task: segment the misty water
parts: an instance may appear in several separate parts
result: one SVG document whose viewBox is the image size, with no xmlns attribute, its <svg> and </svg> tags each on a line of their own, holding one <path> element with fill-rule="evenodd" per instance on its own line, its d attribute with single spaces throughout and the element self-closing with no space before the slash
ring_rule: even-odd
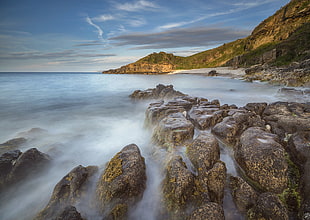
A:
<svg viewBox="0 0 310 220">
<path fill-rule="evenodd" d="M 137 144 L 146 160 L 147 170 L 147 187 L 142 200 L 131 212 L 131 219 L 155 219 L 160 200 L 159 186 L 162 179 L 158 165 L 152 155 L 151 131 L 144 127 L 144 113 L 150 101 L 132 102 L 128 96 L 136 89 L 154 88 L 158 84 L 173 84 L 175 89 L 192 96 L 204 97 L 210 100 L 219 99 L 221 104 L 234 104 L 242 106 L 249 102 L 296 101 L 296 97 L 288 97 L 277 92 L 279 87 L 257 82 L 249 83 L 237 79 L 221 78 L 214 78 L 196 75 L 179 74 L 173 75 L 108 75 L 85 73 L 0 73 L 0 144 L 10 139 L 24 135 L 30 135 L 30 140 L 19 149 L 23 152 L 30 148 L 35 147 L 51 156 L 53 160 L 52 165 L 39 176 L 23 182 L 5 194 L 0 199 L 0 219 L 4 220 L 23 219 L 32 219 L 38 211 L 45 207 L 57 182 L 77 165 L 87 166 L 92 165 L 100 166 L 100 172 L 109 160 L 126 145 L 133 143 Z M 221 158 L 226 164 L 229 172 L 235 174 L 235 169 L 228 152 L 224 151 Z M 39 135 L 32 137 L 30 133 L 23 133 L 33 128 L 40 128 L 45 130 Z M 96 219 L 94 214 L 86 211 L 83 216 L 90 219 Z M 299 96 L 300 101 L 305 101 Z"/>
</svg>

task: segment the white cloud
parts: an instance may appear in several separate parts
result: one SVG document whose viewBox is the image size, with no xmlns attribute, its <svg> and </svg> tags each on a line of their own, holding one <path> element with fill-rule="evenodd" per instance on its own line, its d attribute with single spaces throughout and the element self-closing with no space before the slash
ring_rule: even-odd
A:
<svg viewBox="0 0 310 220">
<path fill-rule="evenodd" d="M 146 24 L 146 21 L 142 18 L 138 18 L 140 19 L 136 19 L 128 20 L 127 22 L 130 26 L 135 27 L 140 27 Z"/>
<path fill-rule="evenodd" d="M 116 4 L 116 9 L 120 10 L 125 11 L 133 12 L 143 10 L 151 10 L 158 9 L 159 7 L 159 6 L 152 2 L 144 0 L 138 0 L 138 1 L 130 3 Z"/>
<path fill-rule="evenodd" d="M 103 31 L 98 25 L 94 24 L 90 18 L 88 17 L 86 17 L 86 22 L 97 29 L 98 33 L 98 37 L 99 39 L 103 39 Z"/>
<path fill-rule="evenodd" d="M 103 22 L 111 20 L 115 20 L 116 18 L 115 16 L 108 14 L 104 15 L 106 14 L 102 15 L 100 15 L 93 18 L 91 19 L 98 22 Z"/>
</svg>

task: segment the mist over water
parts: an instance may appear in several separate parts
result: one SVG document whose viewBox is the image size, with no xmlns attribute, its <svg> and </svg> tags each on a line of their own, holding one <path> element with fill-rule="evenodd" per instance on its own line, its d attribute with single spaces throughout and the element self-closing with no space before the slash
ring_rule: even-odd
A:
<svg viewBox="0 0 310 220">
<path fill-rule="evenodd" d="M 53 160 L 52 165 L 38 177 L 27 180 L 0 198 L 0 219 L 6 220 L 21 219 L 31 219 L 39 211 L 45 207 L 57 182 L 77 165 L 87 166 L 92 165 L 100 166 L 100 173 L 107 162 L 126 145 L 133 143 L 137 144 L 146 160 L 148 178 L 146 191 L 142 200 L 131 213 L 131 219 L 147 219 L 142 217 L 147 214 L 149 219 L 156 219 L 156 210 L 160 201 L 159 188 L 162 179 L 159 165 L 151 154 L 150 131 L 144 127 L 144 112 L 151 101 L 139 102 L 132 102 L 128 96 L 136 89 L 154 88 L 158 84 L 173 84 L 175 89 L 190 95 L 220 100 L 221 104 L 234 104 L 242 106 L 249 102 L 295 101 L 294 97 L 281 96 L 277 92 L 279 88 L 261 83 L 247 83 L 236 79 L 220 78 L 213 78 L 196 75 L 121 75 L 47 73 L 43 74 L 37 73 L 0 73 L 0 131 L 0 144 L 16 137 L 26 135 L 19 133 L 28 131 L 33 128 L 40 128 L 45 130 L 36 136 L 29 133 L 29 141 L 19 149 L 23 152 L 30 148 L 35 147 L 42 152 L 49 154 Z M 233 166 L 228 156 L 222 155 L 222 159 Z M 234 168 L 228 168 L 229 171 L 234 172 Z"/>
</svg>

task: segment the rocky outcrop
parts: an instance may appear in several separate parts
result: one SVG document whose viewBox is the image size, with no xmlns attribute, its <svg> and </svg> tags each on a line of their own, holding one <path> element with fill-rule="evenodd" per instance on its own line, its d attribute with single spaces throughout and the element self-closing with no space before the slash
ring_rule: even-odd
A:
<svg viewBox="0 0 310 220">
<path fill-rule="evenodd" d="M 195 192 L 196 190 L 195 179 L 194 175 L 190 172 L 180 156 L 174 156 L 168 163 L 166 167 L 166 175 L 163 182 L 163 194 L 164 206 L 166 210 L 166 215 L 168 215 L 168 219 L 174 219 L 178 216 L 184 220 L 187 214 L 189 214 L 185 211 L 194 205 L 197 206 L 197 204 L 193 204 L 198 200 L 194 197 L 199 196 Z"/>
<path fill-rule="evenodd" d="M 248 219 L 258 220 L 262 219 L 271 220 L 276 219 L 287 220 L 289 219 L 288 212 L 285 206 L 281 201 L 277 195 L 272 193 L 266 192 L 268 193 L 262 193 L 258 198 L 256 204 L 254 208 L 249 210 L 248 215 Z"/>
<path fill-rule="evenodd" d="M 246 212 L 256 204 L 256 199 L 257 201 L 258 194 L 253 188 L 253 187 L 248 184 L 245 180 L 240 177 L 236 177 L 232 176 L 229 179 L 229 184 L 231 191 L 233 199 L 238 209 L 242 212 Z"/>
<path fill-rule="evenodd" d="M 166 147 L 182 145 L 188 140 L 192 140 L 194 133 L 194 127 L 192 123 L 188 120 L 185 117 L 182 113 L 173 113 L 162 119 L 159 123 L 154 130 L 153 136 L 153 140 Z"/>
<path fill-rule="evenodd" d="M 269 104 L 264 111 L 263 117 L 267 124 L 271 125 L 272 132 L 278 135 L 282 138 L 285 138 L 287 135 L 292 134 L 298 131 L 303 131 L 310 132 L 310 103 L 298 103 L 290 102 L 292 103 L 284 102 L 274 102 L 276 103 Z"/>
<path fill-rule="evenodd" d="M 19 148 L 21 146 L 27 142 L 27 139 L 22 137 L 18 138 L 14 138 L 7 141 L 1 144 L 0 145 L 0 154 L 5 153 L 9 151 L 15 150 Z"/>
<path fill-rule="evenodd" d="M 229 116 L 223 119 L 223 121 L 215 125 L 212 129 L 212 133 L 214 134 L 221 139 L 221 140 L 229 145 L 234 146 L 238 144 L 240 135 L 248 128 L 250 127 L 257 126 L 264 127 L 264 121 L 259 117 L 261 116 L 254 114 L 256 113 L 246 111 L 244 110 L 230 110 L 228 113 Z"/>
<path fill-rule="evenodd" d="M 74 216 L 78 219 L 82 219 L 81 217 L 74 207 L 71 207 L 80 203 L 85 195 L 90 179 L 98 170 L 98 168 L 94 166 L 82 167 L 84 166 L 79 165 L 72 170 L 57 183 L 54 189 L 50 200 L 45 208 L 38 213 L 35 219 L 37 220 L 58 219 L 69 219 Z"/>
<path fill-rule="evenodd" d="M 125 147 L 110 160 L 105 169 L 101 175 L 96 189 L 97 201 L 99 212 L 103 215 L 105 219 L 127 219 L 128 210 L 141 199 L 146 186 L 146 171 L 144 158 L 141 156 L 139 148 L 134 143 Z"/>
<path fill-rule="evenodd" d="M 272 192 L 277 193 L 281 193 L 288 185 L 288 166 L 287 161 L 285 157 L 285 151 L 283 147 L 278 143 L 279 139 L 276 135 L 270 133 L 265 131 L 261 128 L 253 127 L 246 130 L 241 136 L 240 140 L 240 144 L 237 148 L 235 152 L 235 156 L 236 160 L 244 173 L 256 186 L 263 190 Z"/>
<path fill-rule="evenodd" d="M 139 90 L 134 91 L 129 97 L 135 100 L 152 99 L 162 99 L 166 100 L 174 98 L 180 96 L 184 96 L 186 95 L 178 91 L 174 90 L 173 85 L 167 85 L 167 86 L 160 84 L 159 84 L 153 89 L 148 89 L 143 91 Z"/>
<path fill-rule="evenodd" d="M 21 154 L 19 150 L 9 152 L 2 155 L 0 159 L 0 169 L 5 172 L 0 174 L 5 178 L 1 179 L 0 190 L 2 190 L 15 184 L 27 178 L 33 177 L 43 170 L 47 167 L 51 160 L 49 156 L 39 151 L 35 148 L 32 148 Z"/>
<path fill-rule="evenodd" d="M 300 183 L 301 191 L 301 198 L 302 196 L 301 203 L 300 216 L 302 216 L 304 220 L 308 218 L 305 216 L 310 216 L 310 143 L 310 133 L 308 132 L 297 132 L 290 137 L 288 144 L 288 149 L 290 153 L 292 160 L 299 166 L 301 173 Z"/>
<path fill-rule="evenodd" d="M 191 220 L 203 220 L 207 219 L 210 220 L 223 220 L 225 219 L 224 212 L 223 208 L 220 205 L 216 203 L 208 202 L 194 210 L 193 212 L 188 219 Z"/>
<path fill-rule="evenodd" d="M 175 68 L 175 66 L 171 64 L 160 64 L 142 63 L 134 63 L 124 66 L 120 67 L 119 69 L 114 69 L 101 72 L 104 74 L 165 74 L 170 72 L 174 70 Z"/>
<path fill-rule="evenodd" d="M 52 220 L 86 220 L 80 216 L 82 215 L 76 210 L 77 209 L 73 206 L 66 206 L 68 207 L 64 208 L 62 212 L 55 218 Z"/>
</svg>

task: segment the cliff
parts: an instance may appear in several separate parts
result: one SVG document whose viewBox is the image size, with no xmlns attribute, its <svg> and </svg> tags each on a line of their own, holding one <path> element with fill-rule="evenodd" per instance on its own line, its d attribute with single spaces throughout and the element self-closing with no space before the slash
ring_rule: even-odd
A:
<svg viewBox="0 0 310 220">
<path fill-rule="evenodd" d="M 222 66 L 247 67 L 257 64 L 266 64 L 277 66 L 287 65 L 293 62 L 305 60 L 310 58 L 309 45 L 310 1 L 308 0 L 290 0 L 292 1 L 280 9 L 273 15 L 266 19 L 258 25 L 248 37 L 231 42 L 210 50 L 205 51 L 186 57 L 175 56 L 164 52 L 151 54 L 133 63 L 114 70 L 104 71 L 105 74 L 126 73 L 135 73 L 154 74 L 167 73 L 179 69 L 187 69 L 202 68 Z"/>
</svg>

